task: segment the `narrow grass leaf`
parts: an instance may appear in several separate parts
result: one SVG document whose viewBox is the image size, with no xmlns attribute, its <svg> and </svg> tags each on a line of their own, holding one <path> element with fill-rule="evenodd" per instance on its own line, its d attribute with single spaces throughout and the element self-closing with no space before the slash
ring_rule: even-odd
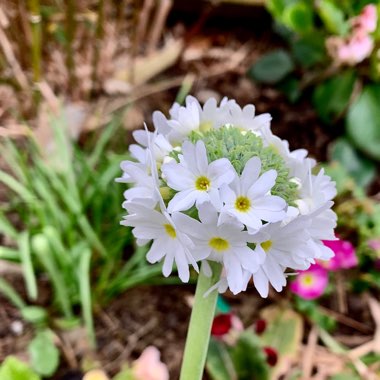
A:
<svg viewBox="0 0 380 380">
<path fill-rule="evenodd" d="M 20 234 L 19 242 L 21 263 L 28 296 L 31 300 L 36 300 L 38 295 L 37 283 L 34 271 L 31 254 L 29 232 L 24 232 Z"/>
</svg>

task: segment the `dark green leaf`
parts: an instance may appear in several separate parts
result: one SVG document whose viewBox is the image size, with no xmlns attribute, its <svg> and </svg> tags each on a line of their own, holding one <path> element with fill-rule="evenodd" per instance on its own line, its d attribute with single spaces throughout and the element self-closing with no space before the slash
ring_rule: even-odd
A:
<svg viewBox="0 0 380 380">
<path fill-rule="evenodd" d="M 23 362 L 13 356 L 9 356 L 2 364 L 0 368 L 0 379 L 3 380 L 40 380 L 40 377 L 31 369 Z"/>
<path fill-rule="evenodd" d="M 365 187 L 370 184 L 373 180 L 376 174 L 376 167 L 374 163 L 370 160 L 360 155 L 352 146 L 347 139 L 343 138 L 339 138 L 334 144 L 332 148 L 331 155 L 332 160 L 338 161 L 346 170 L 352 177 L 355 180 L 356 184 L 362 187 Z"/>
<path fill-rule="evenodd" d="M 313 103 L 319 115 L 324 122 L 328 123 L 332 123 L 336 117 L 343 113 L 349 102 L 353 89 L 356 78 L 355 72 L 348 70 L 318 85 L 315 89 L 313 95 Z"/>
<path fill-rule="evenodd" d="M 248 75 L 252 77 L 256 81 L 264 83 L 271 84 L 277 83 L 286 77 L 290 73 L 294 70 L 294 66 L 293 62 L 291 58 L 287 52 L 283 50 L 275 50 L 261 57 L 249 70 Z"/>
<path fill-rule="evenodd" d="M 277 86 L 283 92 L 290 102 L 294 103 L 295 102 L 300 98 L 301 94 L 300 88 L 299 84 L 300 84 L 298 79 L 292 76 L 290 76 L 286 78 Z"/>
<path fill-rule="evenodd" d="M 380 161 L 380 85 L 369 85 L 364 88 L 361 94 L 352 105 L 349 110 L 346 122 L 347 131 L 355 145 L 367 154 Z"/>
<path fill-rule="evenodd" d="M 294 56 L 295 60 L 303 66 L 307 68 L 321 62 L 325 59 L 326 55 L 325 44 L 325 37 L 318 34 L 311 35 L 296 39 L 292 43 L 292 52 Z"/>
<path fill-rule="evenodd" d="M 286 26 L 300 34 L 305 34 L 310 32 L 313 28 L 313 7 L 312 3 L 301 2 L 297 2 L 285 8 L 283 15 L 283 20 Z"/>
<path fill-rule="evenodd" d="M 49 330 L 45 330 L 38 333 L 35 338 L 31 341 L 28 347 L 28 351 L 30 355 L 33 367 L 36 372 L 45 377 L 52 376 L 57 369 L 59 362 L 59 352 L 53 342 L 53 335 Z"/>
<path fill-rule="evenodd" d="M 206 365 L 206 369 L 208 373 L 212 380 L 237 380 L 237 376 L 229 353 L 224 343 L 211 339 L 208 350 Z"/>
<path fill-rule="evenodd" d="M 245 331 L 240 337 L 236 345 L 231 351 L 231 355 L 239 380 L 265 380 L 269 379 L 269 369 L 266 362 L 266 358 L 258 339 L 251 331 Z"/>
</svg>

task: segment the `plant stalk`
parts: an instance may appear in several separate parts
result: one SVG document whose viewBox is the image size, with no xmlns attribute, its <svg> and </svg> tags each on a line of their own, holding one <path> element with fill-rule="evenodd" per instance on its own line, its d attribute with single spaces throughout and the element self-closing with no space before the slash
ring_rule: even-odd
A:
<svg viewBox="0 0 380 380">
<path fill-rule="evenodd" d="M 198 279 L 192 312 L 186 342 L 180 377 L 180 380 L 201 380 L 204 371 L 210 336 L 211 328 L 215 312 L 216 303 L 218 294 L 217 289 L 204 297 L 205 292 L 218 281 L 219 281 L 222 267 L 219 263 L 210 263 L 213 274 L 211 277 L 207 277 L 201 270 Z"/>
</svg>

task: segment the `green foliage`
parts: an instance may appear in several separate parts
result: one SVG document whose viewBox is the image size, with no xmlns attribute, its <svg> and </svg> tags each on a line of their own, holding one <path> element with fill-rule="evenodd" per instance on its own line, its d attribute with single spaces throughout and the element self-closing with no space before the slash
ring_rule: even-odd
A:
<svg viewBox="0 0 380 380">
<path fill-rule="evenodd" d="M 296 32 L 302 34 L 310 33 L 313 29 L 313 10 L 312 3 L 302 1 L 298 1 L 291 4 L 285 8 L 282 18 L 285 25 Z"/>
<path fill-rule="evenodd" d="M 356 78 L 355 72 L 348 70 L 328 80 L 317 85 L 315 88 L 313 96 L 313 103 L 319 115 L 324 122 L 328 123 L 332 123 L 334 119 L 343 114 L 348 105 L 353 89 Z"/>
<path fill-rule="evenodd" d="M 208 373 L 212 380 L 238 380 L 237 375 L 229 352 L 226 346 L 222 343 L 212 338 L 211 339 L 209 345 L 207 358 L 206 365 L 206 369 Z"/>
<path fill-rule="evenodd" d="M 41 378 L 30 368 L 23 362 L 13 356 L 9 356 L 0 366 L 0 379 L 3 380 L 41 380 Z"/>
<path fill-rule="evenodd" d="M 325 40 L 324 36 L 319 33 L 314 33 L 309 35 L 297 37 L 291 41 L 291 51 L 297 63 L 301 65 L 305 68 L 309 68 L 317 64 L 322 62 L 326 59 Z"/>
<path fill-rule="evenodd" d="M 352 140 L 356 146 L 368 155 L 375 159 L 380 160 L 380 89 L 380 85 L 369 85 L 364 87 L 361 93 L 349 110 L 346 123 L 347 131 Z"/>
<path fill-rule="evenodd" d="M 345 15 L 342 9 L 334 1 L 328 0 L 322 0 L 318 2 L 317 11 L 327 30 L 333 34 L 343 35 L 348 32 L 349 26 L 345 19 Z"/>
<path fill-rule="evenodd" d="M 334 142 L 331 151 L 331 159 L 339 163 L 341 167 L 345 169 L 346 174 L 342 173 L 342 175 L 348 175 L 352 177 L 357 185 L 361 187 L 365 188 L 372 182 L 375 177 L 376 173 L 376 165 L 372 161 L 361 155 L 356 151 L 347 139 L 343 138 L 340 138 Z"/>
<path fill-rule="evenodd" d="M 262 139 L 250 131 L 243 134 L 239 128 L 230 128 L 225 126 L 221 128 L 208 131 L 202 135 L 200 132 L 192 132 L 188 139 L 194 143 L 200 139 L 205 142 L 209 162 L 222 158 L 227 158 L 239 174 L 242 172 L 244 167 L 249 159 L 256 156 L 260 158 L 262 165 L 261 171 L 264 172 L 273 169 L 277 171 L 277 176 L 275 184 L 271 191 L 272 194 L 282 197 L 288 204 L 292 204 L 298 197 L 298 192 L 296 184 L 289 181 L 289 171 L 282 157 L 271 147 L 264 147 Z"/>
<path fill-rule="evenodd" d="M 231 355 L 239 380 L 265 380 L 269 379 L 269 370 L 264 353 L 257 337 L 250 331 L 246 331 L 241 334 L 237 343 L 233 348 L 231 352 Z"/>
<path fill-rule="evenodd" d="M 47 377 L 53 375 L 57 369 L 59 364 L 59 352 L 53 341 L 53 334 L 48 330 L 44 330 L 37 333 L 33 340 L 29 343 L 28 348 L 28 353 L 29 351 L 32 366 L 35 371 L 42 376 Z"/>
<path fill-rule="evenodd" d="M 209 346 L 206 367 L 208 373 L 212 380 L 265 380 L 269 379 L 269 369 L 260 339 L 250 330 L 246 330 L 245 332 L 241 333 L 236 343 L 231 347 L 219 340 L 211 339 Z"/>
<path fill-rule="evenodd" d="M 257 81 L 262 83 L 269 84 L 274 84 L 279 82 L 285 78 L 289 74 L 294 70 L 294 64 L 292 59 L 288 53 L 284 50 L 275 50 L 262 56 L 249 70 L 248 75 Z"/>
<path fill-rule="evenodd" d="M 13 247 L 0 247 L 0 258 L 20 263 L 23 272 L 28 298 L 33 301 L 38 296 L 37 277 L 43 273 L 50 281 L 53 291 L 51 312 L 72 321 L 75 310 L 79 305 L 90 338 L 93 342 L 93 329 L 92 312 L 93 304 L 105 302 L 127 288 L 149 281 L 159 274 L 161 268 L 147 264 L 145 258 L 146 248 L 134 251 L 130 229 L 117 226 L 122 217 L 123 186 L 114 182 L 120 174 L 119 164 L 123 157 L 105 149 L 119 128 L 119 119 L 115 118 L 98 137 L 95 148 L 88 152 L 71 143 L 65 132 L 67 128 L 61 116 L 50 121 L 55 136 L 52 142 L 57 149 L 47 157 L 30 135 L 22 150 L 18 149 L 11 140 L 1 141 L 1 149 L 11 172 L 0 170 L 0 182 L 9 189 L 9 202 L 0 204 L 0 230 L 11 243 Z M 0 289 L 22 312 L 24 317 L 34 323 L 47 319 L 40 309 L 29 307 L 6 282 L 0 280 Z M 16 224 L 12 224 L 7 216 L 11 213 L 17 217 Z"/>
</svg>

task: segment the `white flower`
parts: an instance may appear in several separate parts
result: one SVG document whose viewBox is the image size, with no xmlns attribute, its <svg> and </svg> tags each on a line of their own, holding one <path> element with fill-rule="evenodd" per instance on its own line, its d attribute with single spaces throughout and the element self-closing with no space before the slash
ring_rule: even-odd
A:
<svg viewBox="0 0 380 380">
<path fill-rule="evenodd" d="M 324 170 L 325 169 L 321 169 L 317 175 L 312 175 L 310 169 L 302 180 L 302 185 L 300 191 L 301 198 L 298 200 L 296 202 L 301 214 L 306 215 L 316 210 L 332 199 L 336 196 L 336 189 L 335 182 L 333 182 L 329 176 L 325 175 Z"/>
<path fill-rule="evenodd" d="M 257 252 L 249 248 L 247 244 L 251 241 L 250 235 L 245 231 L 243 231 L 243 225 L 235 224 L 227 224 L 217 225 L 218 217 L 216 209 L 209 203 L 204 203 L 199 208 L 199 218 L 201 223 L 183 214 L 177 212 L 177 219 L 186 230 L 191 237 L 194 243 L 194 250 L 199 251 L 204 253 L 206 259 L 222 263 L 225 269 L 227 282 L 231 291 L 235 294 L 242 290 L 243 282 L 243 269 L 255 272 L 265 257 L 261 252 Z M 197 257 L 201 256 L 198 253 Z"/>
<path fill-rule="evenodd" d="M 211 201 L 215 206 L 220 208 L 221 204 L 219 193 L 219 188 L 224 184 L 230 183 L 234 177 L 234 171 L 230 162 L 224 158 L 208 163 L 207 155 L 205 146 L 203 142 L 199 140 L 195 145 L 185 140 L 182 149 L 182 156 L 180 156 L 180 163 L 172 162 L 162 165 L 162 171 L 169 187 L 178 191 L 169 203 L 168 208 L 168 212 L 189 210 L 195 203 L 197 207 L 204 202 Z"/>
<path fill-rule="evenodd" d="M 297 219 L 284 226 L 281 223 L 267 224 L 255 235 L 251 238 L 256 242 L 256 251 L 264 255 L 265 259 L 257 272 L 245 272 L 246 285 L 253 273 L 254 285 L 262 297 L 267 297 L 269 289 L 269 282 L 277 291 L 281 291 L 286 284 L 286 278 L 284 272 L 286 268 L 299 269 L 307 269 L 310 265 L 310 250 L 308 250 L 308 242 L 310 237 L 306 228 L 309 225 L 303 221 Z"/>
<path fill-rule="evenodd" d="M 194 245 L 191 240 L 181 227 L 181 219 L 177 219 L 175 214 L 171 216 L 167 213 L 162 213 L 148 208 L 135 202 L 129 202 L 124 205 L 130 215 L 125 216 L 121 224 L 128 226 L 133 227 L 133 233 L 140 243 L 146 244 L 147 241 L 154 240 L 147 254 L 147 260 L 151 263 L 155 263 L 164 259 L 163 269 L 163 273 L 166 277 L 170 275 L 172 271 L 173 263 L 177 265 L 179 277 L 184 282 L 189 281 L 189 263 L 198 271 L 198 266 L 196 261 L 205 258 L 201 251 L 195 251 L 200 254 L 197 258 L 193 257 Z"/>
<path fill-rule="evenodd" d="M 225 221 L 227 215 L 233 216 L 239 221 L 247 226 L 249 232 L 253 233 L 260 229 L 262 225 L 262 220 L 269 222 L 276 222 L 286 218 L 286 203 L 282 198 L 268 194 L 274 185 L 277 175 L 276 170 L 270 170 L 259 176 L 261 169 L 261 160 L 257 157 L 252 157 L 246 164 L 240 177 L 237 174 L 232 184 L 221 187 L 221 197 L 224 204 L 223 208 L 221 209 L 220 222 Z"/>
<path fill-rule="evenodd" d="M 256 131 L 262 128 L 270 125 L 271 118 L 270 114 L 267 113 L 255 116 L 255 106 L 251 104 L 246 106 L 242 108 L 234 102 L 228 103 L 228 107 L 230 114 L 230 123 L 235 126 L 247 130 L 251 130 Z"/>
</svg>

